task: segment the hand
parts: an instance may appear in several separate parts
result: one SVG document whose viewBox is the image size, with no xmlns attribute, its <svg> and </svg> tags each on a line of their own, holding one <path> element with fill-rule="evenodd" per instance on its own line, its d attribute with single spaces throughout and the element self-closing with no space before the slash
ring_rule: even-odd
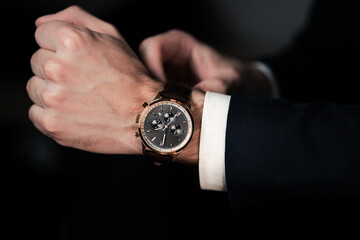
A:
<svg viewBox="0 0 360 240">
<path fill-rule="evenodd" d="M 116 28 L 112 24 L 108 23 L 89 14 L 78 6 L 70 6 L 64 10 L 59 12 L 55 14 L 51 14 L 40 17 L 36 19 L 35 24 L 37 27 L 44 23 L 51 21 L 57 20 L 62 21 L 78 26 L 84 27 L 96 32 L 109 35 L 118 38 L 122 38 L 120 34 Z"/>
<path fill-rule="evenodd" d="M 188 84 L 204 91 L 211 91 L 225 94 L 238 93 L 249 95 L 270 96 L 270 86 L 268 82 L 262 74 L 248 64 L 233 58 L 222 55 L 210 47 L 200 42 L 190 35 L 177 29 L 145 39 L 140 45 L 139 51 L 145 64 L 154 77 L 163 82 L 170 80 L 186 82 Z"/>
<path fill-rule="evenodd" d="M 152 100 L 162 88 L 162 84 L 151 79 L 146 69 L 125 41 L 113 26 L 94 17 L 77 7 L 72 7 L 58 13 L 39 18 L 36 22 L 35 40 L 41 48 L 32 56 L 31 65 L 34 76 L 28 81 L 27 88 L 30 99 L 34 102 L 29 111 L 29 118 L 39 130 L 62 145 L 99 153 L 141 154 L 141 143 L 133 136 L 136 130 L 135 117 L 142 109 L 142 102 Z"/>
</svg>

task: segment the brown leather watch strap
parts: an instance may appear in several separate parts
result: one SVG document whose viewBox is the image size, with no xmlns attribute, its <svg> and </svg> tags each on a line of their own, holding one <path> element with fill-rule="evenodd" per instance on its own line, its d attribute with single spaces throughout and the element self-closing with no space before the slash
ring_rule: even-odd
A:
<svg viewBox="0 0 360 240">
<path fill-rule="evenodd" d="M 144 150 L 144 154 L 152 159 L 154 162 L 162 164 L 165 163 L 167 163 L 175 161 L 174 156 L 172 155 L 165 155 L 159 154 L 150 150 L 146 150 L 148 149 Z"/>
<path fill-rule="evenodd" d="M 191 89 L 185 84 L 184 83 L 176 82 L 167 82 L 167 83 L 164 88 L 165 89 L 160 92 L 160 95 L 164 97 L 173 99 L 186 103 L 190 102 Z"/>
</svg>

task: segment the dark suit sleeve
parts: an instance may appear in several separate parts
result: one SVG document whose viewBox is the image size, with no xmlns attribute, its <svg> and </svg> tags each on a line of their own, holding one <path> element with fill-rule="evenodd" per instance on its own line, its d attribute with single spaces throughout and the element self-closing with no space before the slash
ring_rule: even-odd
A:
<svg viewBox="0 0 360 240">
<path fill-rule="evenodd" d="M 243 208 L 247 208 L 264 202 L 275 201 L 280 198 L 285 197 L 323 196 L 328 197 L 359 197 L 360 185 L 360 106 L 352 105 L 343 105 L 321 101 L 309 103 L 301 103 L 293 101 L 255 98 L 235 95 L 231 99 L 228 116 L 226 135 L 225 170 L 228 193 L 233 212 L 239 212 Z"/>
</svg>

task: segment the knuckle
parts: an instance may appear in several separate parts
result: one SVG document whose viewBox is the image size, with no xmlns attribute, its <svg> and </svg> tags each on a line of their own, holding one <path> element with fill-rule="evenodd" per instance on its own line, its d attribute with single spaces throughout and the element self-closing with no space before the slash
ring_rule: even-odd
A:
<svg viewBox="0 0 360 240">
<path fill-rule="evenodd" d="M 63 79 L 65 72 L 64 65 L 61 61 L 54 59 L 49 59 L 43 62 L 43 73 L 45 77 L 45 78 L 53 80 L 59 80 Z"/>
<path fill-rule="evenodd" d="M 177 35 L 175 36 L 180 35 L 185 35 L 186 33 L 181 30 L 177 29 L 172 29 L 167 32 L 167 33 L 171 35 Z"/>
<path fill-rule="evenodd" d="M 120 36 L 120 34 L 117 29 L 113 24 L 107 23 L 106 22 L 105 29 L 106 27 L 106 32 L 110 34 L 111 35 L 116 36 Z"/>
<path fill-rule="evenodd" d="M 65 11 L 66 11 L 73 13 L 77 13 L 85 11 L 79 6 L 77 5 L 71 5 L 73 6 L 69 6 Z"/>
<path fill-rule="evenodd" d="M 45 89 L 41 94 L 41 96 L 40 96 L 44 104 L 48 107 L 53 107 L 59 105 L 62 101 L 63 98 L 62 97 L 60 93 L 54 90 Z"/>
<path fill-rule="evenodd" d="M 47 111 L 46 114 L 43 115 L 41 122 L 41 124 L 44 130 L 46 131 L 47 135 L 53 136 L 58 135 L 59 131 L 60 133 L 59 124 L 59 120 L 54 113 Z"/>
<path fill-rule="evenodd" d="M 167 34 L 175 39 L 192 40 L 194 39 L 193 36 L 188 33 L 178 29 L 173 29 L 169 30 L 166 34 Z"/>
<path fill-rule="evenodd" d="M 58 32 L 59 37 L 58 41 L 62 48 L 68 49 L 72 51 L 76 51 L 82 49 L 86 44 L 86 40 L 83 33 L 81 32 L 77 29 L 73 27 L 69 26 L 61 26 L 63 27 L 59 27 Z"/>
<path fill-rule="evenodd" d="M 155 36 L 156 37 L 150 37 L 145 39 L 140 43 L 139 47 L 139 51 L 142 53 L 144 53 L 150 50 L 151 49 L 158 49 L 160 46 L 161 45 L 159 37 Z"/>
<path fill-rule="evenodd" d="M 150 37 L 145 39 L 140 43 L 139 48 L 139 50 L 142 51 L 146 50 L 152 40 L 152 37 Z"/>
</svg>

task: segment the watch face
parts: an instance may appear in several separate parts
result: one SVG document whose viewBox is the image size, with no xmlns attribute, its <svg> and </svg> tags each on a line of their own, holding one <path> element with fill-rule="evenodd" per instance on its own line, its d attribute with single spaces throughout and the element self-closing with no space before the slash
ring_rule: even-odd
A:
<svg viewBox="0 0 360 240">
<path fill-rule="evenodd" d="M 147 146 L 156 151 L 163 153 L 169 153 L 178 151 L 185 147 L 191 138 L 193 130 L 193 121 L 189 112 L 181 105 L 175 102 L 169 101 L 160 101 L 152 104 L 146 108 L 141 119 L 140 128 L 141 137 Z"/>
</svg>

